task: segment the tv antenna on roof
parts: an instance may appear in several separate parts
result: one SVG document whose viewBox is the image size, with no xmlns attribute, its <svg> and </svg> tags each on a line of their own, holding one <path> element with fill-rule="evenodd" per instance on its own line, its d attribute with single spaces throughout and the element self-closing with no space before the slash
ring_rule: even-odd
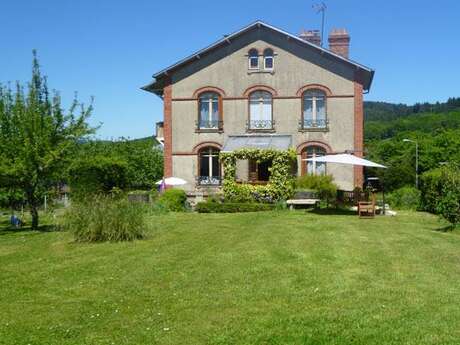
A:
<svg viewBox="0 0 460 345">
<path fill-rule="evenodd" d="M 320 13 L 320 11 L 322 15 L 321 34 L 321 39 L 320 43 L 321 47 L 323 46 L 324 28 L 325 16 L 325 12 L 327 8 L 326 4 L 323 2 L 319 3 L 317 3 L 313 5 L 312 4 L 312 8 L 316 10 L 316 13 Z"/>
</svg>

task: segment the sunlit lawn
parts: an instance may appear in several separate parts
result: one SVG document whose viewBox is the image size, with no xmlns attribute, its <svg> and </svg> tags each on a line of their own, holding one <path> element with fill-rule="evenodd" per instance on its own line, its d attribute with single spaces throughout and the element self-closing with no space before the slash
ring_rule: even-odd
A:
<svg viewBox="0 0 460 345">
<path fill-rule="evenodd" d="M 448 232 L 436 231 L 444 225 L 436 217 L 421 213 L 409 213 L 363 221 L 352 215 L 321 215 L 297 211 L 238 214 L 172 214 L 152 218 L 147 240 L 129 243 L 73 244 L 71 234 L 62 232 L 0 231 L 0 344 L 89 344 L 367 344 L 460 344 L 460 237 L 458 231 Z"/>
</svg>

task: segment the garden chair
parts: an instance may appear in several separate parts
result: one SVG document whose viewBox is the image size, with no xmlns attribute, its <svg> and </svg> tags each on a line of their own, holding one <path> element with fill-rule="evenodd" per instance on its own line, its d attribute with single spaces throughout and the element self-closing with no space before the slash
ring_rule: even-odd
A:
<svg viewBox="0 0 460 345">
<path fill-rule="evenodd" d="M 358 204 L 358 212 L 359 218 L 374 218 L 375 216 L 375 196 L 373 193 L 372 196 L 371 201 L 359 201 Z"/>
</svg>

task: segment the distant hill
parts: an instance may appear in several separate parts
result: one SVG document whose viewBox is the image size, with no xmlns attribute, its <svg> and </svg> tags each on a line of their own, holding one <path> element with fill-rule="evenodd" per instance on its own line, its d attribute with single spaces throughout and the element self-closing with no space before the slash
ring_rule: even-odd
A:
<svg viewBox="0 0 460 345">
<path fill-rule="evenodd" d="M 364 102 L 365 121 L 382 121 L 391 120 L 416 114 L 427 113 L 439 113 L 448 112 L 460 108 L 460 97 L 456 98 L 450 98 L 444 103 L 436 102 L 438 103 L 417 103 L 413 105 L 399 104 L 384 102 L 368 101 Z"/>
</svg>

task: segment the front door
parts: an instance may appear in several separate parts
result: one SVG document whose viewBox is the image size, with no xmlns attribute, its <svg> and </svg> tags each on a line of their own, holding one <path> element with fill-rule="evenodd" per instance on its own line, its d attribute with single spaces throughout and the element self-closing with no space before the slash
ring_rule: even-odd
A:
<svg viewBox="0 0 460 345">
<path fill-rule="evenodd" d="M 272 165 L 272 161 L 265 161 L 257 163 L 257 161 L 255 160 L 249 160 L 249 174 L 248 179 L 249 181 L 254 183 L 261 182 L 268 182 L 270 177 L 270 173 L 269 169 Z"/>
</svg>

